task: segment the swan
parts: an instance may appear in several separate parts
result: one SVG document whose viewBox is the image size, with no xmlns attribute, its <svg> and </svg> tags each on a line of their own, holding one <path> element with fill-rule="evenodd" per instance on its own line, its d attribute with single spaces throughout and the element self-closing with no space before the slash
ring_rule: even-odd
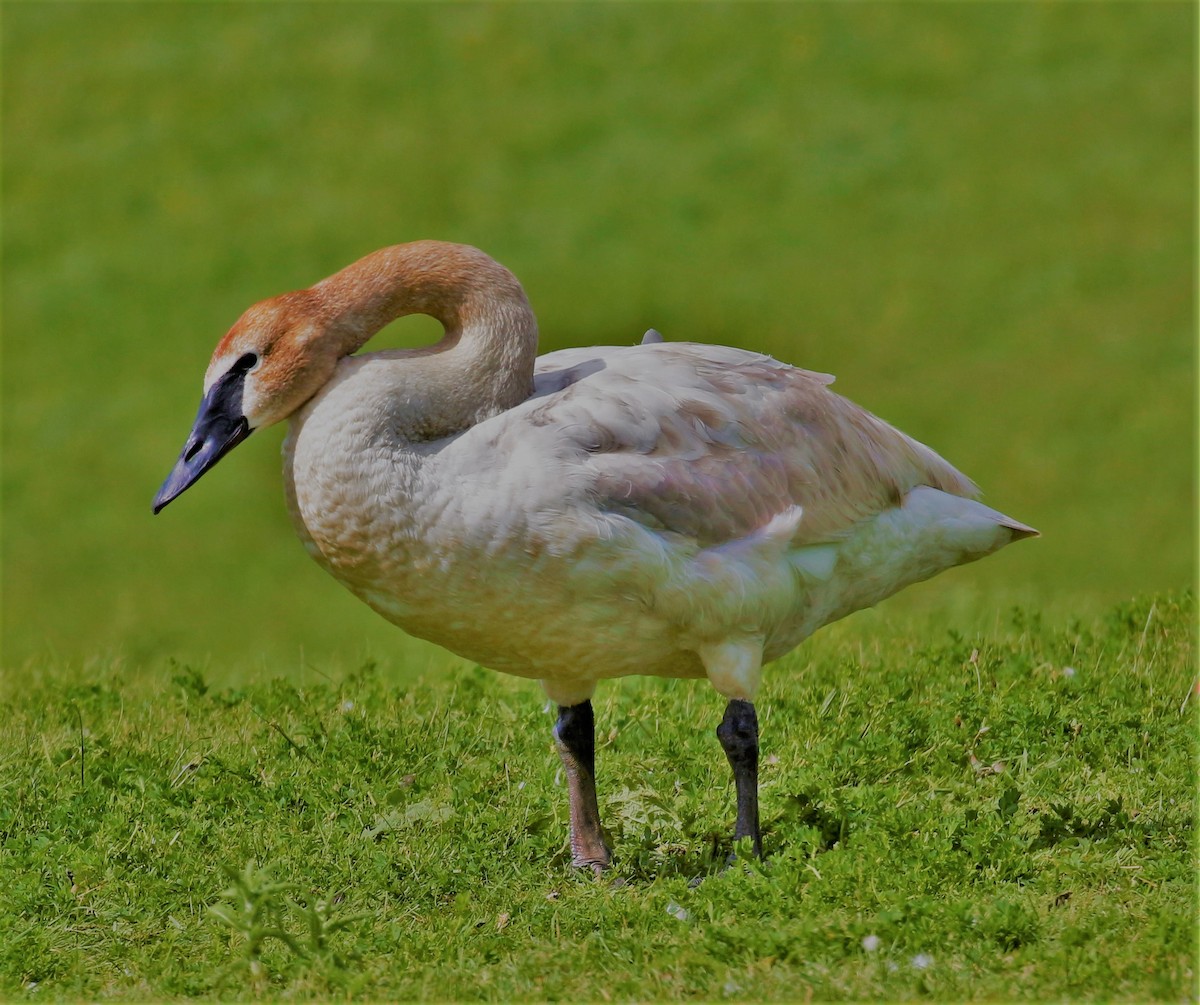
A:
<svg viewBox="0 0 1200 1005">
<path fill-rule="evenodd" d="M 759 733 L 755 704 L 763 665 L 786 654 L 819 628 L 951 567 L 983 557 L 1037 531 L 975 501 L 976 486 L 937 454 L 829 389 L 833 377 L 789 366 L 763 354 L 715 345 L 665 341 L 652 328 L 638 345 L 567 349 L 536 358 L 537 324 L 521 285 L 510 271 L 473 246 L 421 240 L 377 250 L 315 285 L 253 304 L 220 341 L 206 371 L 202 403 L 182 453 L 153 502 L 157 514 L 256 429 L 290 419 L 283 450 L 287 503 L 296 531 L 311 556 L 355 595 L 399 628 L 495 670 L 538 680 L 559 713 L 552 732 L 568 781 L 571 863 L 601 872 L 611 861 L 595 794 L 593 693 L 599 681 L 631 674 L 707 679 L 727 703 L 717 734 L 733 772 L 736 800 L 734 837 L 762 856 L 758 806 Z M 431 315 L 445 328 L 432 347 L 355 354 L 381 327 L 412 312 Z"/>
</svg>

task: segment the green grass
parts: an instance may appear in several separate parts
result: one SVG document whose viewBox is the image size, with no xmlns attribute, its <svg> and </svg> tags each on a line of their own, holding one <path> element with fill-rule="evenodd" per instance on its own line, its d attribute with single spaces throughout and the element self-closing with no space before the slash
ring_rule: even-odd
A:
<svg viewBox="0 0 1200 1005">
<path fill-rule="evenodd" d="M 734 807 L 729 771 L 713 733 L 721 705 L 705 686 L 638 680 L 603 689 L 597 701 L 601 806 L 618 855 L 611 877 L 598 882 L 568 866 L 566 796 L 538 689 L 478 670 L 396 689 L 372 666 L 337 679 L 271 680 L 218 689 L 184 665 L 163 676 L 99 673 L 5 688 L 0 705 L 0 843 L 6 907 L 0 914 L 0 996 L 69 999 L 247 996 L 478 999 L 1106 999 L 1178 1001 L 1196 993 L 1194 597 L 1186 595 L 1124 605 L 1095 621 L 1054 630 L 1021 608 L 986 636 L 898 636 L 869 650 L 838 631 L 773 668 L 763 698 L 765 864 L 723 871 Z"/>
</svg>

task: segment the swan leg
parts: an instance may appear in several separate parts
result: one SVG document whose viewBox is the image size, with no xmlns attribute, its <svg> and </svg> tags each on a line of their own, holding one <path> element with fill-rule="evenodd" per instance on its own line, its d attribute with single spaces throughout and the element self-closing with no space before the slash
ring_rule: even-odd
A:
<svg viewBox="0 0 1200 1005">
<path fill-rule="evenodd" d="M 611 854 L 602 835 L 594 775 L 594 714 L 590 698 L 578 704 L 559 707 L 559 714 L 553 732 L 556 743 L 568 780 L 570 815 L 570 837 L 572 853 L 572 864 L 578 867 L 591 867 L 597 876 L 610 864 Z"/>
<path fill-rule="evenodd" d="M 762 850 L 758 804 L 758 725 L 756 711 L 751 701 L 740 699 L 730 699 L 724 717 L 716 732 L 733 771 L 737 798 L 737 815 L 734 834 L 735 841 L 747 837 L 751 838 L 753 855 L 762 858 Z"/>
</svg>

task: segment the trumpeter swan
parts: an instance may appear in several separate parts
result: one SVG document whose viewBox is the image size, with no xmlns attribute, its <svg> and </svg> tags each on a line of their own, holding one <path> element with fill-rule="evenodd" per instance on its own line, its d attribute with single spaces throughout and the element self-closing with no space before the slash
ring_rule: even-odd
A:
<svg viewBox="0 0 1200 1005">
<path fill-rule="evenodd" d="M 741 349 L 663 340 L 652 329 L 639 345 L 564 350 L 536 358 L 537 324 L 521 286 L 510 272 L 474 247 L 424 241 L 381 249 L 309 288 L 268 299 L 248 309 L 217 346 L 206 373 L 202 405 L 185 448 L 154 502 L 157 513 L 256 428 L 291 419 L 283 454 L 288 504 L 298 534 L 313 557 L 365 603 L 405 630 L 496 670 L 537 679 L 560 710 L 554 733 L 568 778 L 573 862 L 600 870 L 611 860 L 601 829 L 595 786 L 592 695 L 599 680 L 631 674 L 707 678 L 729 702 L 717 734 L 733 769 L 737 798 L 736 834 L 761 854 L 757 788 L 758 728 L 754 704 L 762 665 L 787 653 L 818 628 L 914 583 L 1037 532 L 973 500 L 975 486 L 937 454 L 828 389 L 832 379 Z M 446 330 L 436 346 L 353 355 L 372 335 L 398 316 L 431 314 Z"/>
</svg>

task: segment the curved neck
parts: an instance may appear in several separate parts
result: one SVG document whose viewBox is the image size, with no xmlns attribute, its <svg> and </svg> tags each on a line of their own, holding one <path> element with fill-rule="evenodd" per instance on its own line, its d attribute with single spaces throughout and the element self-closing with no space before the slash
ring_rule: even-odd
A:
<svg viewBox="0 0 1200 1005">
<path fill-rule="evenodd" d="M 336 340 L 340 355 L 352 354 L 392 320 L 411 314 L 429 314 L 443 325 L 446 335 L 435 345 L 403 354 L 412 357 L 437 356 L 436 367 L 430 368 L 458 401 L 474 400 L 476 406 L 463 426 L 521 402 L 531 394 L 537 343 L 537 322 L 522 288 L 512 273 L 482 252 L 469 246 L 432 241 L 422 241 L 379 249 L 313 286 L 327 337 Z"/>
</svg>

